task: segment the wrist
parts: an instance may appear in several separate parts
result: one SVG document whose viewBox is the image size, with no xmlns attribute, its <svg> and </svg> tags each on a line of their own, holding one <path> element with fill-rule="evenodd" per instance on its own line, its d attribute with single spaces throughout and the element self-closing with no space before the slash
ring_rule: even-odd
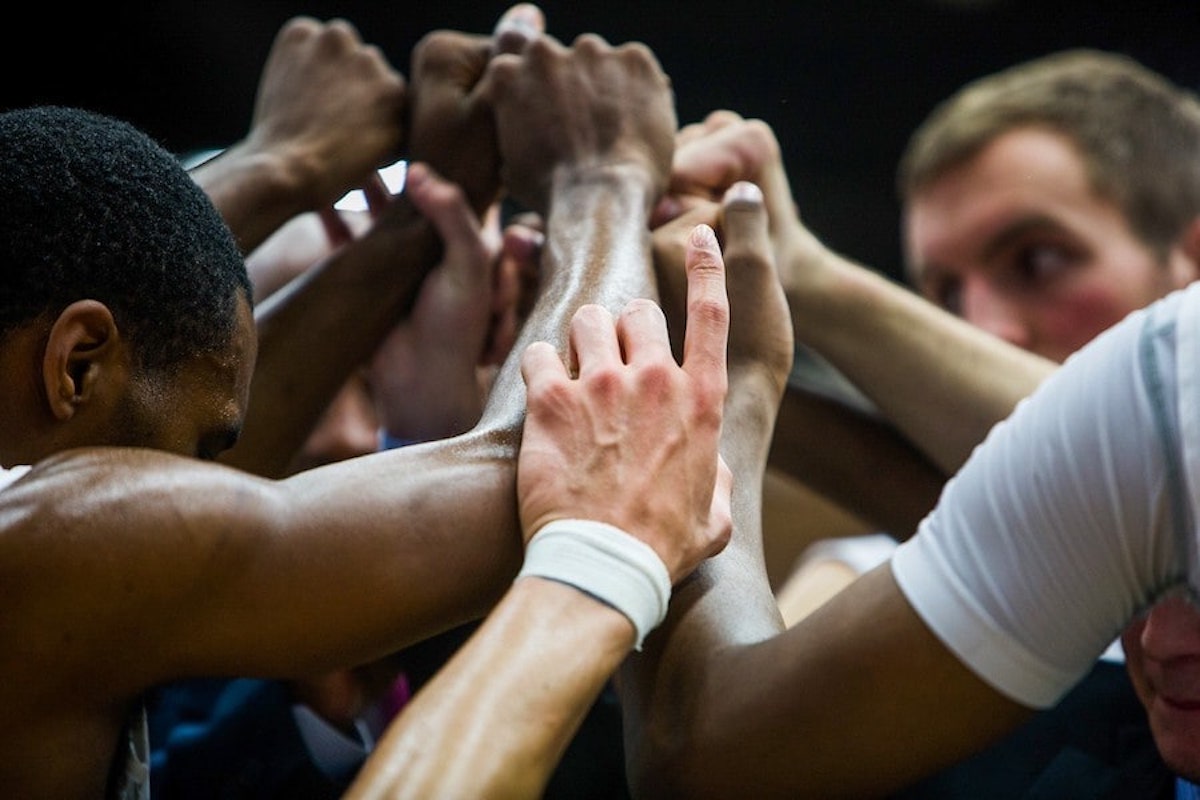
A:
<svg viewBox="0 0 1200 800">
<path fill-rule="evenodd" d="M 659 555 L 648 545 L 615 526 L 588 519 L 560 519 L 549 522 L 534 533 L 527 546 L 525 561 L 516 579 L 535 577 L 556 581 L 571 586 L 620 612 L 630 620 L 636 632 L 635 649 L 640 650 L 645 636 L 665 618 L 672 588 L 669 571 Z"/>
<path fill-rule="evenodd" d="M 633 161 L 621 162 L 599 162 L 561 164 L 554 169 L 550 183 L 552 197 L 561 197 L 565 194 L 572 194 L 597 190 L 630 198 L 639 198 L 648 220 L 649 213 L 665 188 L 651 170 Z"/>
<path fill-rule="evenodd" d="M 248 141 L 241 141 L 191 170 L 191 177 L 206 193 L 237 235 L 262 228 L 263 233 L 249 243 L 241 242 L 247 251 L 254 248 L 267 231 L 272 231 L 287 220 L 312 208 L 307 201 L 303 171 L 288 158 L 274 152 L 261 150 Z"/>
<path fill-rule="evenodd" d="M 860 301 L 865 288 L 860 281 L 863 268 L 851 263 L 835 252 L 827 248 L 808 232 L 800 232 L 787 244 L 787 254 L 780 259 L 781 279 L 791 313 L 796 340 L 811 345 L 824 333 L 841 334 L 829 328 L 844 315 L 846 306 Z"/>
</svg>

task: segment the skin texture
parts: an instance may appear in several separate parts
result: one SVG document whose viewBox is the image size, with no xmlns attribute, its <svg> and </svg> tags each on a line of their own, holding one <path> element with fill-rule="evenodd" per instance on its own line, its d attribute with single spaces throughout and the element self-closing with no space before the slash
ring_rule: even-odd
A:
<svg viewBox="0 0 1200 800">
<path fill-rule="evenodd" d="M 714 220 L 717 207 L 713 201 L 731 181 L 750 180 L 763 188 L 772 253 L 778 264 L 799 342 L 834 341 L 848 357 L 834 365 L 850 376 L 883 366 L 888 387 L 913 384 L 909 373 L 878 355 L 879 349 L 852 346 L 857 339 L 838 335 L 839 325 L 876 325 L 867 335 L 876 338 L 899 331 L 929 351 L 940 347 L 944 329 L 927 329 L 923 318 L 932 314 L 937 325 L 961 332 L 969 329 L 872 273 L 826 250 L 799 220 L 773 130 L 759 120 L 748 120 L 730 111 L 718 111 L 680 130 L 669 199 L 656 209 L 655 251 L 658 264 L 678 263 L 683 232 L 689 224 Z M 984 427 L 956 411 L 950 424 L 935 429 L 947 439 L 932 441 L 933 446 L 919 449 L 903 427 L 797 385 L 788 385 L 783 396 L 771 452 L 771 466 L 821 492 L 824 497 L 855 512 L 874 527 L 909 535 L 935 502 L 945 478 L 939 459 L 961 457 L 952 444 Z M 965 364 L 991 340 L 976 333 L 963 344 Z M 850 295 L 870 308 L 838 308 L 829 300 L 854 290 Z M 967 371 L 965 366 L 939 379 L 948 383 Z M 830 281 L 846 282 L 845 293 L 833 292 Z M 822 447 L 811 445 L 813 431 L 821 431 Z"/>
<path fill-rule="evenodd" d="M 927 300 L 997 339 L 1057 363 L 1132 311 L 1194 280 L 1197 274 L 1193 226 L 1166 255 L 1158 254 L 1133 234 L 1121 209 L 1093 189 L 1080 154 L 1066 136 L 1036 126 L 1019 126 L 996 137 L 975 156 L 933 180 L 905 201 L 905 239 L 910 281 Z M 1039 371 L 1005 369 L 1002 352 L 977 351 L 977 372 L 1003 376 L 1004 383 L 980 384 L 975 399 L 991 393 L 1018 398 L 1034 391 Z M 948 475 L 958 468 L 972 439 L 1002 417 L 1007 402 L 978 407 L 991 409 L 953 450 L 943 450 L 928 426 L 918 422 L 905 429 L 940 458 L 941 474 Z M 919 519 L 928 511 L 944 478 L 934 473 L 924 494 L 899 492 Z M 914 379 L 924 379 L 926 367 L 912 365 Z M 950 399 L 959 391 L 953 382 L 944 386 Z M 791 427 L 795 431 L 812 416 L 804 414 Z M 910 529 L 887 527 L 900 538 Z M 908 407 L 919 408 L 928 400 L 923 397 Z M 974 402 L 969 394 L 960 398 L 963 403 Z M 869 371 L 862 380 L 874 380 Z"/>
<path fill-rule="evenodd" d="M 825 249 L 799 222 L 786 199 L 766 202 L 772 213 L 771 235 L 798 340 L 810 345 L 856 383 L 947 474 L 957 469 L 988 430 L 1055 367 L 1054 361 L 1132 310 L 1195 277 L 1195 225 L 1189 226 L 1164 258 L 1157 258 L 1130 233 L 1113 204 L 1090 189 L 1076 155 L 1062 137 L 1037 129 L 1017 129 L 916 195 L 907 221 L 910 255 L 929 294 L 964 314 L 962 321 Z M 631 775 L 646 796 L 722 797 L 753 781 L 757 796 L 874 796 L 887 793 L 975 751 L 1029 715 L 967 672 L 912 612 L 886 566 L 870 572 L 783 633 L 764 632 L 757 644 L 732 634 L 736 611 L 698 606 L 669 624 L 671 643 L 663 646 L 652 685 L 672 687 L 673 701 L 640 701 L 631 752 Z M 1165 757 L 1184 774 L 1194 774 L 1194 737 L 1187 724 L 1194 687 L 1195 610 L 1172 600 L 1126 632 L 1131 674 L 1149 711 Z M 747 170 L 780 169 L 760 124 L 723 113 L 707 121 L 710 151 L 698 164 L 722 167 L 712 173 L 735 177 Z M 744 548 L 741 536 L 755 522 L 738 516 L 735 496 L 735 538 L 716 564 Z M 715 586 L 755 585 L 753 577 L 732 572 Z M 724 451 L 737 475 L 745 470 Z M 739 142 L 722 141 L 721 130 Z"/>
<path fill-rule="evenodd" d="M 1200 265 L 1193 237 L 1199 223 L 1193 223 L 1164 257 L 1158 255 L 1132 234 L 1122 212 L 1090 188 L 1081 159 L 1068 138 L 1036 128 L 1017 128 L 995 139 L 975 157 L 911 197 L 905 224 L 914 281 L 928 298 L 958 313 L 966 320 L 1014 344 L 1059 361 L 1134 310 L 1194 280 Z M 1200 779 L 1200 760 L 1194 743 L 1200 742 L 1200 718 L 1189 709 L 1200 631 L 1200 611 L 1179 597 L 1157 605 L 1122 634 L 1126 666 L 1134 687 L 1148 714 L 1152 732 L 1165 762 L 1179 774 Z"/>
<path fill-rule="evenodd" d="M 274 482 L 184 457 L 214 435 L 226 437 L 246 408 L 254 335 L 245 304 L 236 348 L 221 364 L 186 364 L 175 378 L 150 385 L 129 370 L 128 352 L 117 335 L 105 349 L 72 347 L 68 324 L 42 348 L 41 330 L 23 330 L 4 341 L 0 361 L 15 374 L 42 374 L 42 384 L 16 396 L 30 418 L 58 414 L 36 398 L 62 398 L 71 412 L 55 423 L 17 428 L 15 434 L 40 438 L 25 448 L 58 450 L 0 498 L 6 594 L 17 621 L 3 630 L 6 676 L 3 692 L 6 738 L 0 778 L 22 796 L 99 796 L 127 714 L 147 687 L 185 676 L 225 675 L 300 677 L 374 659 L 487 612 L 510 583 L 520 557 L 514 466 L 525 398 L 517 363 L 505 362 L 479 425 L 454 439 L 353 459 Z M 641 129 L 599 139 L 582 135 L 593 128 L 592 106 L 576 106 L 577 116 L 563 117 L 540 90 L 547 73 L 519 71 L 520 60 L 509 60 L 506 92 L 497 90 L 500 147 L 511 163 L 539 164 L 553 174 L 541 295 L 522 328 L 518 351 L 531 341 L 549 341 L 566 353 L 566 328 L 575 309 L 591 301 L 619 310 L 630 298 L 652 296 L 645 217 L 667 179 L 674 115 L 667 82 L 643 48 L 613 48 L 591 39 L 582 50 L 598 66 L 613 58 L 634 62 L 599 74 L 611 82 L 639 69 L 624 100 L 619 86 L 602 85 L 595 103 L 604 112 L 636 99 Z M 506 132 L 505 120 L 545 118 L 564 128 L 557 139 L 577 143 L 548 162 L 541 142 Z M 116 409 L 144 393 L 148 426 L 120 427 Z M 536 69 L 561 67 L 570 56 L 560 44 L 545 42 Z M 90 356 L 87 392 L 68 385 L 80 372 L 65 365 Z M 151 444 L 161 450 L 96 448 L 98 432 L 115 427 L 104 444 Z M 374 227 L 359 243 L 392 235 Z M 216 387 L 208 394 L 184 390 L 202 382 Z M 503 113 L 509 96 L 515 113 Z"/>
<path fill-rule="evenodd" d="M 1187 598 L 1177 595 L 1162 601 L 1128 626 L 1122 637 L 1128 671 L 1135 690 L 1146 709 L 1155 741 L 1164 759 L 1174 771 L 1194 781 L 1200 780 L 1200 723 L 1197 698 L 1200 688 L 1200 613 Z"/>
<path fill-rule="evenodd" d="M 444 258 L 423 283 L 412 316 L 389 333 L 371 359 L 369 366 L 355 372 L 331 401 L 290 467 L 290 473 L 376 452 L 381 426 L 397 437 L 420 442 L 452 436 L 469 430 L 479 419 L 486 397 L 476 372 L 486 344 L 497 349 L 501 362 L 509 349 L 501 334 L 489 336 L 495 318 L 506 311 L 494 304 L 516 302 L 512 291 L 505 300 L 492 282 L 499 243 L 490 244 L 460 190 L 433 174 L 425 164 L 411 164 L 405 194 L 436 227 L 444 242 Z M 269 294 L 296 277 L 340 242 L 352 241 L 391 200 L 383 196 L 373 201 L 370 212 L 340 215 L 332 222 L 312 214 L 296 218 L 251 255 L 247 264 L 256 290 Z M 335 726 L 350 731 L 357 717 L 390 690 L 401 664 L 394 658 L 386 657 L 375 662 L 291 682 L 294 696 Z M 412 375 L 412 386 L 401 378 Z M 511 256 L 509 262 L 514 270 L 518 266 Z"/>
<path fill-rule="evenodd" d="M 574 378 L 551 345 L 537 342 L 525 351 L 523 372 L 529 388 L 529 408 L 518 468 L 521 515 L 527 543 L 544 522 L 574 516 L 614 523 L 651 547 L 662 560 L 674 582 L 684 578 L 698 562 L 721 548 L 728 539 L 730 474 L 716 458 L 725 385 L 725 346 L 728 312 L 720 254 L 711 229 L 699 228 L 689 260 L 690 304 L 687 355 L 681 367 L 674 362 L 662 314 L 652 302 L 635 299 L 615 322 L 607 309 L 586 305 L 576 313 L 571 330 L 571 361 L 580 367 Z M 537 797 L 590 704 L 633 644 L 633 626 L 620 612 L 571 587 L 536 576 L 518 580 L 479 630 L 419 694 L 391 728 L 351 790 L 349 797 L 415 797 L 446 796 Z M 664 492 L 652 477 L 670 474 L 673 491 Z M 660 435 L 648 437 L 643 426 L 654 427 Z"/>
<path fill-rule="evenodd" d="M 372 181 L 375 171 L 399 157 L 402 137 L 401 119 L 406 97 L 406 82 L 375 46 L 364 43 L 353 25 L 342 18 L 324 22 L 302 16 L 286 21 L 274 40 L 260 79 L 249 132 L 245 138 L 192 171 L 193 177 L 215 202 L 245 253 L 253 250 L 287 220 L 303 212 L 325 209 L 348 191 Z"/>
<path fill-rule="evenodd" d="M 370 230 L 333 252 L 256 308 L 260 354 L 243 436 L 237 446 L 222 456 L 223 463 L 267 477 L 283 477 L 329 402 L 380 345 L 397 321 L 411 313 L 425 275 L 442 260 L 442 243 L 432 224 L 403 196 L 392 202 L 377 176 L 371 180 L 341 163 L 325 166 L 332 175 L 354 176 L 378 211 Z M 530 6 L 521 3 L 502 16 L 493 36 L 439 32 L 425 36 L 414 51 L 411 87 L 414 97 L 407 132 L 414 145 L 408 154 L 461 185 L 473 187 L 486 208 L 497 196 L 494 130 L 471 127 L 478 118 L 492 113 L 481 78 L 493 53 L 520 48 L 542 17 L 536 12 L 514 32 L 515 22 L 531 16 Z M 193 173 L 238 234 L 239 209 L 272 207 L 275 192 L 295 192 L 294 185 L 274 186 L 252 171 L 233 171 L 228 165 L 253 160 L 236 150 L 227 163 L 228 175 L 221 181 Z M 311 130 L 274 122 L 274 117 L 297 113 L 281 103 L 256 118 L 250 138 L 276 156 L 290 155 L 319 134 L 353 136 L 358 132 L 339 127 L 344 116 L 315 114 Z M 281 70 L 284 77 L 304 73 L 306 58 L 324 49 L 275 50 L 262 79 L 268 85 L 272 65 L 286 63 L 287 55 L 299 62 L 295 70 Z M 325 102 L 338 109 L 342 95 L 322 96 L 318 82 L 311 98 L 301 93 L 307 86 L 293 87 L 293 96 L 316 108 Z M 419 142 L 457 140 L 465 148 L 456 153 L 434 147 L 418 148 Z M 337 225 L 328 206 L 316 206 L 329 225 Z M 290 133 L 290 137 L 258 135 L 259 128 Z M 378 59 L 378 53 L 364 45 L 366 54 L 350 60 Z M 331 176 L 325 182 L 343 191 L 355 183 L 336 183 Z M 322 198 L 330 205 L 341 193 Z M 340 303 L 326 302 L 329 296 L 339 297 Z M 358 100 L 371 104 L 373 94 Z M 415 99 L 437 97 L 438 103 Z M 355 149 L 344 145 L 331 152 Z"/>
<path fill-rule="evenodd" d="M 631 780 L 639 796 L 723 797 L 753 785 L 757 797 L 880 795 L 967 754 L 1025 718 L 1030 713 L 981 682 L 935 639 L 912 611 L 886 568 L 872 572 L 799 624 L 785 631 L 763 569 L 757 476 L 765 469 L 773 422 L 790 363 L 791 322 L 798 317 L 772 265 L 773 247 L 765 200 L 737 205 L 724 213 L 723 225 L 753 225 L 757 235 L 740 239 L 753 245 L 726 256 L 730 272 L 754 269 L 759 277 L 731 296 L 730 399 L 726 409 L 722 453 L 739 481 L 733 498 L 734 536 L 724 553 L 702 565 L 676 595 L 666 624 L 647 640 L 645 652 L 627 661 L 620 680 Z M 756 341 L 756 357 L 743 369 L 736 354 Z M 770 342 L 789 343 L 771 359 Z M 739 307 L 759 310 L 739 318 Z"/>
<path fill-rule="evenodd" d="M 1020 348 L 1059 362 L 1129 313 L 1196 279 L 1196 264 L 1178 250 L 1163 259 L 1133 234 L 1120 208 L 1093 190 L 1080 156 L 1066 136 L 1034 127 L 1021 127 L 1003 134 L 963 165 L 943 175 L 906 201 L 905 234 L 910 280 L 923 296 L 981 329 Z"/>
</svg>

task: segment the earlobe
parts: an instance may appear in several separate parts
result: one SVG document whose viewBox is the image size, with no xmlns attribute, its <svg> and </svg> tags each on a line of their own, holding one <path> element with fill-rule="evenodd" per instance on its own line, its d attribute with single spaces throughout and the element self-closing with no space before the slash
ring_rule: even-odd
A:
<svg viewBox="0 0 1200 800">
<path fill-rule="evenodd" d="M 1172 268 L 1177 272 L 1174 276 L 1176 288 L 1180 288 L 1200 279 L 1200 215 L 1191 221 L 1184 229 L 1179 239 L 1177 248 L 1184 258 L 1176 259 Z"/>
<path fill-rule="evenodd" d="M 61 312 L 51 327 L 43 357 L 43 381 L 48 404 L 55 418 L 64 421 L 73 417 L 82 406 L 93 399 L 104 382 L 123 374 L 116 361 L 120 348 L 120 337 L 113 317 L 106 305 L 94 300 L 83 300 L 71 304 Z"/>
</svg>

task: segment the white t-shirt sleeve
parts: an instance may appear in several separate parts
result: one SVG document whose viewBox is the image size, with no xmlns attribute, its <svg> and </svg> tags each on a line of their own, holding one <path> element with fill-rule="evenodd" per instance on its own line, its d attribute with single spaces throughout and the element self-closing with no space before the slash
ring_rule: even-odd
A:
<svg viewBox="0 0 1200 800">
<path fill-rule="evenodd" d="M 1177 406 L 1176 322 L 1182 311 L 1200 315 L 1200 293 L 1189 289 L 1131 316 L 1072 357 L 993 431 L 946 488 L 936 510 L 922 523 L 919 533 L 898 549 L 891 566 L 902 591 L 931 630 L 972 670 L 1000 692 L 1030 707 L 1050 707 L 1084 675 L 1127 622 L 1156 596 L 1184 580 L 1191 539 L 1191 504 L 1185 488 Z"/>
</svg>

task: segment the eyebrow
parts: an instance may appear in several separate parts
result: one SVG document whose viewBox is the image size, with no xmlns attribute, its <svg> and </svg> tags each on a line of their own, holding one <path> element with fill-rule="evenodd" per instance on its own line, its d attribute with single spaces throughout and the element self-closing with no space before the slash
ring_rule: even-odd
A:
<svg viewBox="0 0 1200 800">
<path fill-rule="evenodd" d="M 987 241 L 981 252 L 982 260 L 989 261 L 1031 231 L 1050 230 L 1057 232 L 1066 231 L 1065 227 L 1056 219 L 1043 213 L 1033 213 L 1020 216 L 1005 226 Z"/>
<path fill-rule="evenodd" d="M 981 260 L 987 263 L 1032 231 L 1041 231 L 1062 232 L 1067 230 L 1056 218 L 1043 213 L 1027 213 L 1011 221 L 985 242 L 980 252 Z M 943 268 L 936 262 L 922 262 L 913 264 L 907 268 L 907 277 L 910 283 L 918 288 L 924 285 L 926 281 L 936 278 L 939 273 L 954 272 Z"/>
</svg>

